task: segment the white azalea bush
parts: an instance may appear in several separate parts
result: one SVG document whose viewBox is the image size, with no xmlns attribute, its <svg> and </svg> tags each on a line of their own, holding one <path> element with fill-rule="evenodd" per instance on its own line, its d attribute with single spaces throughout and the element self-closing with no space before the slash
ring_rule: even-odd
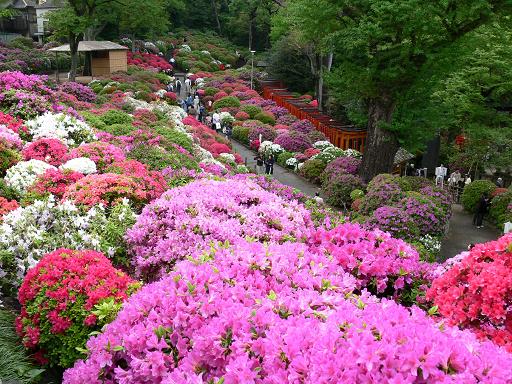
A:
<svg viewBox="0 0 512 384">
<path fill-rule="evenodd" d="M 100 251 L 114 260 L 115 264 L 126 263 L 125 245 L 123 238 L 126 230 L 136 222 L 136 215 L 126 200 L 108 211 L 102 206 L 95 206 L 85 212 L 69 201 L 58 203 L 52 195 L 44 200 L 36 200 L 31 206 L 21 207 L 4 216 L 0 229 L 0 286 L 7 287 L 14 287 L 18 285 L 28 270 L 36 265 L 43 255 L 60 248 L 83 250 L 87 249 Z"/>
<path fill-rule="evenodd" d="M 228 163 L 235 163 L 236 161 L 235 157 L 233 154 L 227 153 L 221 153 L 219 156 L 220 159 L 222 159 L 221 161 Z"/>
<path fill-rule="evenodd" d="M 313 144 L 313 147 L 322 151 L 325 149 L 332 147 L 334 147 L 335 146 L 328 141 L 318 141 Z"/>
<path fill-rule="evenodd" d="M 220 119 L 223 124 L 233 123 L 235 120 L 235 118 L 228 112 L 221 112 L 220 115 Z"/>
<path fill-rule="evenodd" d="M 349 157 L 362 158 L 362 153 L 356 150 L 352 149 L 348 149 L 344 151 L 344 155 L 345 157 Z"/>
<path fill-rule="evenodd" d="M 299 164 L 299 160 L 297 160 L 297 159 L 293 157 L 286 160 L 286 165 L 291 168 L 295 169 Z"/>
<path fill-rule="evenodd" d="M 38 176 L 44 174 L 49 169 L 57 169 L 53 166 L 40 160 L 32 159 L 28 161 L 21 161 L 6 171 L 5 181 L 8 186 L 12 188 L 21 195 L 25 194 L 30 186 L 37 180 Z"/>
<path fill-rule="evenodd" d="M 97 168 L 95 163 L 91 159 L 83 157 L 78 157 L 80 158 L 75 158 L 68 161 L 64 164 L 60 166 L 60 169 L 64 170 L 77 172 L 86 175 L 92 174 L 97 172 Z"/>
<path fill-rule="evenodd" d="M 279 144 L 275 144 L 270 141 L 264 141 L 260 144 L 259 151 L 259 152 L 265 156 L 268 156 L 272 155 L 276 157 L 283 152 L 284 152 L 284 150 Z"/>
<path fill-rule="evenodd" d="M 337 147 L 333 146 L 328 146 L 323 149 L 320 153 L 315 155 L 311 157 L 311 160 L 316 160 L 314 159 L 320 160 L 326 164 L 328 164 L 338 158 L 341 157 L 345 156 L 345 151 Z"/>
<path fill-rule="evenodd" d="M 48 112 L 26 123 L 30 133 L 33 137 L 33 140 L 37 140 L 43 138 L 53 138 L 58 139 L 69 146 L 74 147 L 84 143 L 93 141 L 95 138 L 93 130 L 88 124 L 75 118 L 75 117 L 61 113 L 54 113 Z"/>
</svg>

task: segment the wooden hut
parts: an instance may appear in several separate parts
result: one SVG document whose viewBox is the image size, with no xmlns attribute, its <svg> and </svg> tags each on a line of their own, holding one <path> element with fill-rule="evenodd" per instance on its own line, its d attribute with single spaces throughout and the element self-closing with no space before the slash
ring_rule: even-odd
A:
<svg viewBox="0 0 512 384">
<path fill-rule="evenodd" d="M 107 75 L 117 71 L 127 71 L 127 54 L 128 48 L 118 44 L 108 41 L 79 41 L 78 52 L 81 53 L 90 53 L 91 61 L 91 74 L 93 77 Z M 69 44 L 67 44 L 48 50 L 57 53 L 61 52 L 70 52 Z"/>
</svg>

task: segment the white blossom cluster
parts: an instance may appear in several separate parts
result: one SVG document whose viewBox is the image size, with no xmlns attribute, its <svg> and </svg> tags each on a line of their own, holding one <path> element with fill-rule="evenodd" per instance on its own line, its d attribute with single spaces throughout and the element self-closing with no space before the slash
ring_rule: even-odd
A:
<svg viewBox="0 0 512 384">
<path fill-rule="evenodd" d="M 235 118 L 228 112 L 222 112 L 218 115 L 220 115 L 220 119 L 223 124 L 229 123 L 233 123 L 235 120 Z"/>
<path fill-rule="evenodd" d="M 326 147 L 319 153 L 311 157 L 312 161 L 314 159 L 318 159 L 322 161 L 326 164 L 327 164 L 340 157 L 346 156 L 345 155 L 345 151 L 337 147 L 331 145 L 331 146 Z"/>
<path fill-rule="evenodd" d="M 185 52 L 191 52 L 192 50 L 190 46 L 185 44 L 181 45 L 180 51 Z"/>
<path fill-rule="evenodd" d="M 33 204 L 26 207 L 21 207 L 4 216 L 0 229 L 0 252 L 8 258 L 16 271 L 6 278 L 12 284 L 17 285 L 28 270 L 36 265 L 42 256 L 59 248 L 82 249 L 90 249 L 104 252 L 110 256 L 115 253 L 117 244 L 110 245 L 103 239 L 105 228 L 109 222 L 105 209 L 100 205 L 96 206 L 85 212 L 69 201 L 58 203 L 51 194 L 46 200 L 36 200 Z M 133 221 L 136 216 L 130 207 L 128 200 L 124 200 L 119 211 L 116 220 L 122 215 L 125 222 L 130 217 Z M 0 274 L 5 266 L 0 264 Z"/>
<path fill-rule="evenodd" d="M 292 157 L 287 160 L 286 161 L 286 165 L 295 169 L 298 166 L 299 162 L 296 158 Z"/>
<path fill-rule="evenodd" d="M 419 242 L 424 246 L 429 253 L 438 255 L 437 254 L 440 252 L 441 248 L 441 242 L 439 238 L 427 234 L 419 238 Z"/>
<path fill-rule="evenodd" d="M 335 146 L 328 141 L 318 141 L 313 144 L 313 147 L 322 151 L 327 148 L 332 147 L 334 147 Z"/>
<path fill-rule="evenodd" d="M 33 140 L 37 140 L 43 138 L 53 138 L 58 139 L 69 146 L 77 146 L 85 142 L 92 142 L 95 138 L 93 130 L 88 124 L 73 117 L 62 113 L 54 113 L 48 112 L 26 123 L 30 133 L 33 135 Z"/>
<path fill-rule="evenodd" d="M 234 163 L 236 160 L 235 161 L 235 156 L 233 154 L 225 153 L 221 153 L 220 155 L 219 153 L 219 158 L 223 159 L 225 161 L 230 163 Z"/>
<path fill-rule="evenodd" d="M 276 156 L 283 152 L 284 152 L 284 150 L 279 144 L 275 144 L 270 141 L 264 141 L 260 144 L 259 151 L 259 152 L 267 156 L 273 155 Z"/>
<path fill-rule="evenodd" d="M 38 176 L 44 174 L 49 169 L 56 169 L 55 167 L 40 160 L 32 159 L 28 161 L 20 161 L 12 167 L 7 170 L 6 173 L 5 180 L 6 184 L 22 195 L 26 193 L 29 187 L 37 180 Z"/>
<path fill-rule="evenodd" d="M 97 172 L 96 164 L 91 159 L 84 157 L 78 157 L 80 158 L 75 158 L 68 161 L 64 164 L 60 166 L 60 169 L 65 170 L 77 172 L 87 175 L 92 174 Z"/>
</svg>

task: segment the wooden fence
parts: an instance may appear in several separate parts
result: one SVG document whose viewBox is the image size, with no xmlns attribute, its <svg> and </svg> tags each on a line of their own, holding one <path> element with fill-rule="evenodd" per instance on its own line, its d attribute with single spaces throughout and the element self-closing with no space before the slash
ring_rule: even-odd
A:
<svg viewBox="0 0 512 384">
<path fill-rule="evenodd" d="M 316 108 L 298 98 L 291 92 L 286 89 L 281 81 L 277 80 L 260 80 L 259 82 L 262 92 L 262 96 L 267 99 L 273 100 L 278 106 L 286 108 L 293 115 L 300 119 L 307 120 L 314 124 L 315 128 L 323 133 L 333 145 L 343 149 L 354 149 L 363 152 L 366 144 L 366 129 L 357 127 L 334 119 L 330 116 L 322 113 Z"/>
</svg>

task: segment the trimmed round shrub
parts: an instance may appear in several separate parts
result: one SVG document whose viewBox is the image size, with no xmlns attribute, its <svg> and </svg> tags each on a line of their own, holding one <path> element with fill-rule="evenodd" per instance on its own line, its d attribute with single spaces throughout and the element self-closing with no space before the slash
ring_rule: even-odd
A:
<svg viewBox="0 0 512 384">
<path fill-rule="evenodd" d="M 473 213 L 476 211 L 479 201 L 484 193 L 490 196 L 492 192 L 496 189 L 496 185 L 492 182 L 487 180 L 476 180 L 465 186 L 461 198 L 461 203 L 466 211 Z"/>
<path fill-rule="evenodd" d="M 512 300 L 512 234 L 508 234 L 495 241 L 476 245 L 471 251 L 463 253 L 447 261 L 443 267 L 446 271 L 434 280 L 427 296 L 439 308 L 439 312 L 451 325 L 455 325 L 463 329 L 470 329 L 482 339 L 489 339 L 499 345 L 505 346 L 508 351 L 512 353 L 512 314 L 510 307 Z"/>
<path fill-rule="evenodd" d="M 240 112 L 236 113 L 235 118 L 236 120 L 243 121 L 248 120 L 250 117 L 248 113 L 243 111 L 238 111 Z"/>
<path fill-rule="evenodd" d="M 83 177 L 85 176 L 80 173 L 68 170 L 53 169 L 49 169 L 43 174 L 38 176 L 38 178 L 34 184 L 30 187 L 26 196 L 24 196 L 23 202 L 28 203 L 37 200 L 41 200 L 47 197 L 51 194 L 57 198 L 61 199 L 69 186 L 73 184 Z"/>
<path fill-rule="evenodd" d="M 491 218 L 498 226 L 503 227 L 504 223 L 510 219 L 512 212 L 509 207 L 512 203 L 512 191 L 508 191 L 497 196 L 493 198 L 490 206 L 489 215 Z"/>
<path fill-rule="evenodd" d="M 329 178 L 330 177 L 336 174 L 342 173 L 346 173 L 354 175 L 358 173 L 361 164 L 361 160 L 353 157 L 339 157 L 333 161 L 328 164 L 325 169 L 325 177 Z"/>
<path fill-rule="evenodd" d="M 288 168 L 286 161 L 294 157 L 294 154 L 290 152 L 285 151 L 278 155 L 277 159 L 277 163 L 283 167 Z"/>
<path fill-rule="evenodd" d="M 419 229 L 421 235 L 441 235 L 444 231 L 445 225 L 447 220 L 443 210 L 427 195 L 411 191 L 406 193 L 406 197 L 398 203 L 398 206 L 402 208 L 412 218 Z"/>
<path fill-rule="evenodd" d="M 221 98 L 213 103 L 213 109 L 218 109 L 234 107 L 236 108 L 240 107 L 240 102 L 237 98 L 229 96 Z"/>
<path fill-rule="evenodd" d="M 299 132 L 295 132 L 287 131 L 279 135 L 273 142 L 280 145 L 287 151 L 292 152 L 303 152 L 309 148 L 312 148 L 312 144 L 306 135 Z"/>
<path fill-rule="evenodd" d="M 378 208 L 373 212 L 366 224 L 372 228 L 377 228 L 383 231 L 390 233 L 393 237 L 408 240 L 417 239 L 420 235 L 420 229 L 412 216 L 400 207 L 388 206 L 385 205 Z"/>
<path fill-rule="evenodd" d="M 174 169 L 179 169 L 183 167 L 190 169 L 198 169 L 197 163 L 191 155 L 182 153 L 173 147 L 166 150 L 163 148 L 155 146 L 139 145 L 131 150 L 128 154 L 128 158 L 140 161 L 148 166 L 152 170 L 156 170 L 160 171 L 171 166 Z"/>
<path fill-rule="evenodd" d="M 261 141 L 274 141 L 276 138 L 277 134 L 275 130 L 272 126 L 266 125 L 256 125 L 248 128 L 250 128 L 250 129 L 248 137 L 250 142 L 251 142 L 255 140 L 260 140 L 260 134 L 261 136 Z M 244 123 L 245 124 L 248 122 Z"/>
<path fill-rule="evenodd" d="M 0 176 L 4 176 L 7 170 L 16 165 L 22 158 L 20 154 L 17 150 L 11 148 L 1 141 L 0 142 Z"/>
<path fill-rule="evenodd" d="M 101 121 L 107 125 L 122 124 L 130 124 L 133 122 L 133 118 L 125 112 L 119 110 L 111 109 L 105 113 L 100 116 Z"/>
<path fill-rule="evenodd" d="M 66 160 L 81 158 L 88 158 L 95 163 L 98 171 L 102 172 L 109 166 L 115 162 L 117 162 L 125 160 L 125 155 L 122 150 L 114 145 L 103 142 L 93 142 L 80 145 L 79 147 L 72 149 L 66 157 Z"/>
<path fill-rule="evenodd" d="M 164 138 L 168 143 L 165 144 L 172 144 L 173 143 L 178 145 L 186 150 L 190 153 L 194 152 L 193 151 L 193 146 L 192 139 L 186 134 L 175 129 L 167 127 L 157 127 L 155 130 L 156 133 Z M 168 145 L 166 146 L 168 149 Z"/>
<path fill-rule="evenodd" d="M 105 126 L 102 130 L 103 131 L 111 134 L 115 136 L 127 136 L 131 134 L 135 131 L 137 130 L 137 128 L 130 124 L 114 124 L 109 126 Z"/>
<path fill-rule="evenodd" d="M 208 87 L 206 88 L 205 89 L 205 95 L 208 96 L 212 96 L 212 97 L 220 91 L 220 89 L 213 87 Z"/>
<path fill-rule="evenodd" d="M 275 121 L 275 117 L 270 113 L 266 112 L 260 112 L 254 116 L 254 119 L 259 121 L 265 124 L 271 125 L 275 125 L 276 119 Z"/>
<path fill-rule="evenodd" d="M 232 135 L 233 139 L 234 139 L 244 144 L 248 145 L 249 143 L 249 134 L 250 128 L 241 126 L 236 126 L 233 128 Z"/>
<path fill-rule="evenodd" d="M 333 206 L 342 208 L 350 205 L 351 201 L 350 195 L 353 190 L 358 189 L 363 189 L 364 185 L 360 177 L 348 174 L 338 174 L 322 182 L 322 191 L 326 198 L 327 203 Z"/>
<path fill-rule="evenodd" d="M 309 213 L 296 202 L 286 202 L 274 194 L 265 191 L 255 183 L 230 180 L 226 181 L 200 180 L 181 187 L 170 190 L 144 209 L 137 222 L 127 235 L 129 247 L 135 256 L 134 261 L 137 273 L 147 280 L 155 280 L 178 260 L 198 250 L 207 250 L 211 241 L 225 241 L 234 242 L 241 238 L 248 237 L 261 241 L 284 241 L 300 238 L 311 225 Z"/>
<path fill-rule="evenodd" d="M 315 130 L 307 134 L 310 141 L 313 143 L 320 141 L 324 141 L 328 140 L 326 136 L 320 131 L 315 129 Z"/>
<path fill-rule="evenodd" d="M 241 107 L 241 111 L 245 112 L 249 115 L 251 119 L 254 119 L 256 115 L 263 111 L 262 110 L 261 107 L 253 105 L 244 105 Z"/>
<path fill-rule="evenodd" d="M 310 121 L 306 120 L 299 120 L 291 124 L 290 129 L 291 130 L 297 132 L 299 132 L 304 134 L 308 134 L 314 131 L 315 127 Z"/>
<path fill-rule="evenodd" d="M 307 160 L 300 169 L 300 174 L 307 179 L 313 183 L 318 184 L 320 183 L 321 176 L 325 169 L 325 165 L 322 161 L 313 159 L 311 160 Z"/>
<path fill-rule="evenodd" d="M 49 138 L 43 138 L 30 143 L 23 149 L 22 153 L 25 161 L 33 159 L 43 161 L 54 166 L 58 166 L 65 162 L 65 157 L 68 151 L 67 146 L 57 139 Z"/>
<path fill-rule="evenodd" d="M 18 296 L 22 309 L 16 321 L 17 332 L 23 339 L 24 346 L 32 352 L 37 352 L 42 363 L 46 358 L 50 366 L 71 367 L 75 361 L 84 356 L 84 348 L 91 332 L 101 330 L 103 326 L 114 319 L 124 300 L 137 288 L 138 284 L 121 271 L 114 268 L 109 260 L 101 253 L 90 250 L 78 251 L 66 249 L 59 249 L 44 256 L 36 266 L 28 272 L 21 286 Z"/>
</svg>

